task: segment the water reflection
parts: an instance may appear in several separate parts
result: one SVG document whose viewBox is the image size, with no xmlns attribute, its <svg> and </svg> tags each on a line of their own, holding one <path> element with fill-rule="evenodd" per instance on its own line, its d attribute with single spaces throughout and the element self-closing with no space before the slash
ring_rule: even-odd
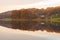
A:
<svg viewBox="0 0 60 40">
<path fill-rule="evenodd" d="M 60 23 L 53 23 L 47 22 L 47 23 L 43 21 L 42 22 L 32 21 L 0 21 L 0 26 L 2 26 L 15 29 L 26 30 L 30 31 L 33 30 L 31 31 L 38 30 L 42 30 L 40 31 L 47 30 L 49 32 L 60 32 L 60 24 L 59 26 Z"/>
</svg>

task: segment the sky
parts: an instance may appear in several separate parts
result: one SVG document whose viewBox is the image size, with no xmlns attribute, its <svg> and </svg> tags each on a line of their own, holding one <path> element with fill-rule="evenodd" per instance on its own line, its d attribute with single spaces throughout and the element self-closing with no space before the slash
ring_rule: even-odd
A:
<svg viewBox="0 0 60 40">
<path fill-rule="evenodd" d="M 23 8 L 42 8 L 51 7 L 60 6 L 60 0 L 0 0 L 0 13 L 3 12 L 11 10 L 15 10 Z"/>
<path fill-rule="evenodd" d="M 45 31 L 43 32 L 39 31 L 33 32 L 24 31 L 11 29 L 5 28 L 2 26 L 0 26 L 0 40 L 60 40 L 60 34 L 56 33 L 49 33 Z M 60 6 L 60 0 L 0 0 L 0 13 L 12 10 L 16 10 L 24 8 L 44 8 L 51 7 Z"/>
</svg>

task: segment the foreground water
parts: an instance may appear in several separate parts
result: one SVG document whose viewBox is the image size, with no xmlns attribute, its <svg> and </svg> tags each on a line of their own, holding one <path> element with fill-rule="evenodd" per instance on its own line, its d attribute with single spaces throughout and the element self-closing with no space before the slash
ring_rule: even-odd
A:
<svg viewBox="0 0 60 40">
<path fill-rule="evenodd" d="M 0 26 L 0 40 L 60 40 L 60 33 L 52 33 L 44 31 L 43 32 L 39 31 L 31 32 L 33 31 L 24 31 L 11 29 Z"/>
</svg>

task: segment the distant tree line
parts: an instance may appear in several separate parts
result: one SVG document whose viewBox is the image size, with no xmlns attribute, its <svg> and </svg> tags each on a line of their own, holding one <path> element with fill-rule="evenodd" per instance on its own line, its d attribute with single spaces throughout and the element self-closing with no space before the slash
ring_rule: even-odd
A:
<svg viewBox="0 0 60 40">
<path fill-rule="evenodd" d="M 53 24 L 49 23 L 46 24 L 48 25 L 41 25 L 39 21 L 32 21 L 32 19 L 36 19 L 40 18 L 41 20 L 40 16 L 42 15 L 46 15 L 44 16 L 49 17 L 50 15 L 50 17 L 54 15 L 56 15 L 60 18 L 60 6 L 56 6 L 58 7 L 49 7 L 45 9 L 41 8 L 43 9 L 33 8 L 23 9 L 17 10 L 13 10 L 12 13 L 12 17 L 11 15 L 12 19 L 12 25 L 14 29 L 27 30 L 33 30 L 31 31 L 36 30 L 47 30 L 49 32 L 60 32 L 60 25 L 58 25 L 57 26 Z M 59 24 L 60 24 L 60 22 L 58 22 Z M 55 17 L 56 16 L 54 16 L 54 17 Z"/>
</svg>

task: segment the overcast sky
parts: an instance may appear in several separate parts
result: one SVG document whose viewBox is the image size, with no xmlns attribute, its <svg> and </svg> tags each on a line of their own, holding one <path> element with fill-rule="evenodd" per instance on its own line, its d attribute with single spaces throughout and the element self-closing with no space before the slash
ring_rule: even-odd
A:
<svg viewBox="0 0 60 40">
<path fill-rule="evenodd" d="M 44 8 L 53 6 L 57 6 L 60 5 L 60 0 L 0 0 L 0 12 L 4 12 L 5 11 L 17 9 L 26 8 Z"/>
<path fill-rule="evenodd" d="M 22 5 L 35 3 L 45 1 L 47 0 L 0 0 L 0 5 Z"/>
</svg>

